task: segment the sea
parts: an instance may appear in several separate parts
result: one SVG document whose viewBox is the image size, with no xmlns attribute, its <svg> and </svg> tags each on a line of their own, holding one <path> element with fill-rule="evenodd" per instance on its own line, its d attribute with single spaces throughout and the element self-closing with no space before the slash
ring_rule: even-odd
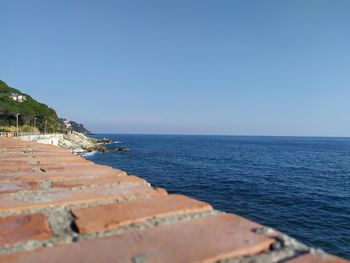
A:
<svg viewBox="0 0 350 263">
<path fill-rule="evenodd" d="M 127 171 L 130 175 L 137 175 L 147 180 L 154 186 L 166 188 L 169 193 L 181 193 L 212 204 L 216 209 L 237 214 L 257 222 L 280 230 L 306 244 L 318 247 L 330 253 L 350 259 L 350 138 L 285 137 L 235 136 L 150 135 L 102 134 L 92 135 L 97 138 L 106 137 L 111 139 L 115 142 L 107 146 L 111 148 L 120 147 L 130 148 L 129 152 L 119 152 L 97 153 L 84 157 L 100 164 L 104 164 Z"/>
</svg>

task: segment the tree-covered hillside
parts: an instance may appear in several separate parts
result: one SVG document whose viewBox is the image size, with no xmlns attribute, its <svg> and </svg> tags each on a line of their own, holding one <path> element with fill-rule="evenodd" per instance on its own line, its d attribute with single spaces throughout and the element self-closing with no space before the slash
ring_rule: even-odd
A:
<svg viewBox="0 0 350 263">
<path fill-rule="evenodd" d="M 40 103 L 27 94 L 25 94 L 18 90 L 14 88 L 8 86 L 5 82 L 0 80 L 0 126 L 16 126 L 16 114 L 19 114 L 19 125 L 28 125 L 32 126 L 35 119 L 36 125 L 39 129 L 39 130 L 44 131 L 46 122 L 46 128 L 48 132 L 54 132 L 63 130 L 63 125 L 59 121 L 58 117 L 55 110 L 42 103 Z M 22 102 L 14 100 L 13 97 L 17 95 L 26 97 Z"/>
</svg>

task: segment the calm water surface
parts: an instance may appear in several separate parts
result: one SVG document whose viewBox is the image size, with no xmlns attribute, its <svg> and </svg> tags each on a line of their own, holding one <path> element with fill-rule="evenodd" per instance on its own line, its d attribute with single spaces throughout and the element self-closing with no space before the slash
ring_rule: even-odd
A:
<svg viewBox="0 0 350 263">
<path fill-rule="evenodd" d="M 125 153 L 110 152 L 105 154 L 99 153 L 85 157 L 97 163 L 108 165 L 125 170 L 130 174 L 141 176 L 156 186 L 164 187 L 171 193 L 182 193 L 210 203 L 217 209 L 238 214 L 280 230 L 308 244 L 320 247 L 331 253 L 350 258 L 350 138 L 257 137 L 223 136 L 186 136 L 164 135 L 95 135 L 95 137 L 107 137 L 123 143 L 109 145 L 113 147 L 126 147 L 132 149 Z"/>
</svg>

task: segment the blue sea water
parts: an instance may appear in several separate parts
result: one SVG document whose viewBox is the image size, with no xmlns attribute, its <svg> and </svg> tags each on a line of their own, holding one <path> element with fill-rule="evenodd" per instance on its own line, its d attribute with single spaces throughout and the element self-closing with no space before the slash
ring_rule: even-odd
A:
<svg viewBox="0 0 350 263">
<path fill-rule="evenodd" d="M 94 137 L 107 137 L 123 143 L 110 145 L 110 147 L 128 147 L 131 151 L 120 153 L 116 152 L 98 153 L 85 157 L 95 162 L 108 165 L 125 170 L 130 174 L 137 175 L 146 179 L 153 185 L 166 188 L 170 193 L 181 193 L 210 203 L 217 209 L 238 214 L 263 224 L 273 227 L 286 233 L 307 244 L 322 248 L 328 252 L 350 259 L 350 138 L 274 137 L 216 136 L 139 135 L 103 135 Z"/>
</svg>

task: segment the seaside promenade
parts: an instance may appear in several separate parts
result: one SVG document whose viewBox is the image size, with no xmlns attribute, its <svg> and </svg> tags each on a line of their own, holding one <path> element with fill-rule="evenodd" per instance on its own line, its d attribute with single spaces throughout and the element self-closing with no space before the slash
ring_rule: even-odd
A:
<svg viewBox="0 0 350 263">
<path fill-rule="evenodd" d="M 0 262 L 65 262 L 136 262 L 305 262 L 349 262 L 304 245 L 284 234 L 236 215 L 215 210 L 210 204 L 181 195 L 167 193 L 165 189 L 154 187 L 140 177 L 129 175 L 123 171 L 106 166 L 95 164 L 56 146 L 0 137 Z"/>
</svg>

